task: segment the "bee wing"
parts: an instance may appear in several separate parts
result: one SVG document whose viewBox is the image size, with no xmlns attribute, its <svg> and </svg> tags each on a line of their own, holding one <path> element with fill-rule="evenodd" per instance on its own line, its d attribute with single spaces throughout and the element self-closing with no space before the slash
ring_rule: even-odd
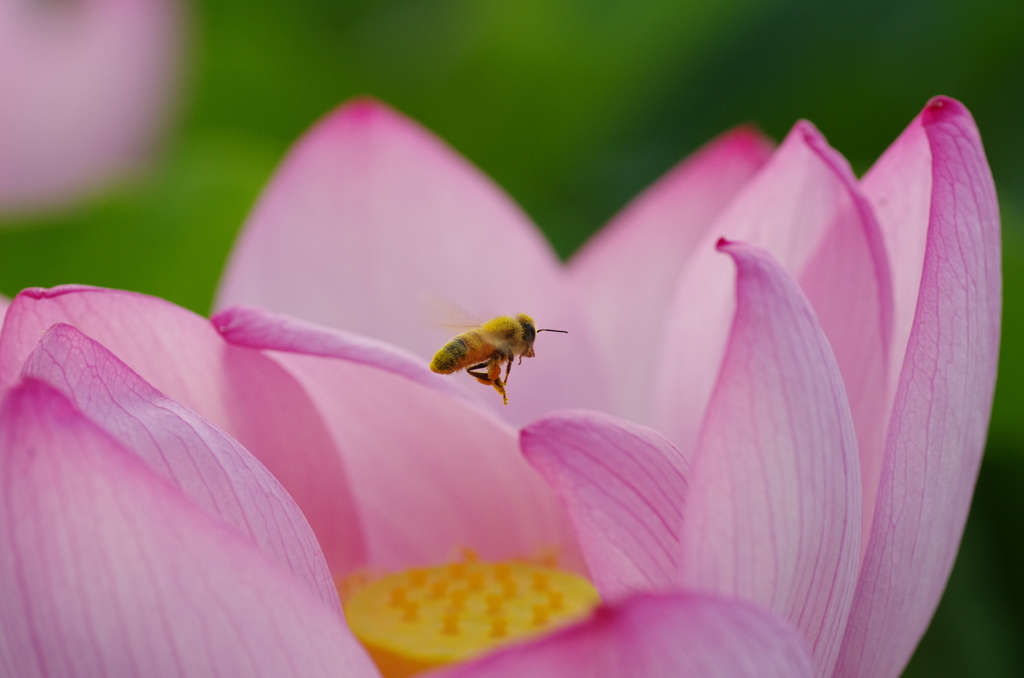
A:
<svg viewBox="0 0 1024 678">
<path fill-rule="evenodd" d="M 483 339 L 496 348 L 504 352 L 510 344 L 508 336 L 486 330 L 482 327 L 472 328 L 472 331 L 477 332 Z"/>
<path fill-rule="evenodd" d="M 471 331 L 476 333 L 488 344 L 503 353 L 507 353 L 510 345 L 510 341 L 508 336 L 485 329 L 486 320 L 472 314 L 456 304 L 425 294 L 421 295 L 430 317 L 428 325 L 449 335 L 456 335 Z"/>
<path fill-rule="evenodd" d="M 425 311 L 424 324 L 433 328 L 458 334 L 470 330 L 478 330 L 485 320 L 476 317 L 454 303 L 424 294 L 423 296 Z"/>
</svg>

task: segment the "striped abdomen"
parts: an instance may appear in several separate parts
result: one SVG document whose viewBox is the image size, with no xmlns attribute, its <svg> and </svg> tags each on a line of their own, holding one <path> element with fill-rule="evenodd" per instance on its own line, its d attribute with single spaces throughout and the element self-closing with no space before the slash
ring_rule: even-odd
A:
<svg viewBox="0 0 1024 678">
<path fill-rule="evenodd" d="M 478 332 L 470 331 L 455 337 L 441 348 L 435 355 L 430 365 L 432 371 L 442 374 L 449 374 L 470 366 L 489 360 L 497 351 L 493 344 L 484 340 Z"/>
</svg>

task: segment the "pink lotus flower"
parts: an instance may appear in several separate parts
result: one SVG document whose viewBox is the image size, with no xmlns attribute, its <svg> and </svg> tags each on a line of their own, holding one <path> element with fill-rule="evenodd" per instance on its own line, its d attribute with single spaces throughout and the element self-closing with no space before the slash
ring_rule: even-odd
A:
<svg viewBox="0 0 1024 678">
<path fill-rule="evenodd" d="M 0 3 L 0 139 L 0 212 L 20 211 L 68 203 L 135 168 L 151 148 L 166 119 L 169 102 L 177 77 L 180 46 L 178 6 L 174 0 L 84 0 L 73 2 L 37 2 L 33 0 L 5 0 Z"/>
<path fill-rule="evenodd" d="M 6 675 L 377 675 L 343 619 L 333 584 L 362 570 L 397 571 L 449 562 L 455 549 L 470 546 L 486 561 L 506 561 L 557 548 L 561 570 L 589 574 L 606 604 L 581 622 L 448 669 L 457 676 L 551 675 L 896 676 L 908 660 L 941 595 L 962 532 L 988 422 L 998 346 L 1000 292 L 998 215 L 992 182 L 974 123 L 960 103 L 936 98 L 859 183 L 811 125 L 801 122 L 773 154 L 753 132 L 738 131 L 717 141 L 658 183 L 563 270 L 525 219 L 494 187 L 422 130 L 378 105 L 361 101 L 331 115 L 300 142 L 263 196 L 229 267 L 213 323 L 161 300 L 126 292 L 74 287 L 25 291 L 12 302 L 0 338 L 0 477 L 4 501 L 0 503 L 0 669 Z M 568 342 L 547 336 L 513 378 L 509 406 L 468 378 L 434 376 L 425 361 L 446 337 L 419 322 L 424 298 L 446 299 L 480 315 L 527 311 L 544 324 L 571 330 Z"/>
</svg>

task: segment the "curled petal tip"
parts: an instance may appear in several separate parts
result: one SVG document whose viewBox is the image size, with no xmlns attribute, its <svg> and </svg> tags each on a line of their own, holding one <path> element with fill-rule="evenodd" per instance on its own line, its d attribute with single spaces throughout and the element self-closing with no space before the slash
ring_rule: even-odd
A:
<svg viewBox="0 0 1024 678">
<path fill-rule="evenodd" d="M 27 297 L 33 299 L 47 299 L 59 297 L 66 294 L 84 291 L 97 290 L 101 290 L 102 288 L 87 285 L 73 284 L 68 284 L 64 285 L 59 285 L 51 288 L 37 287 L 26 288 L 20 291 L 17 296 Z"/>
<path fill-rule="evenodd" d="M 233 306 L 222 310 L 212 315 L 210 319 L 210 323 L 218 333 L 222 335 L 231 330 L 235 322 L 235 315 L 240 306 Z"/>
<path fill-rule="evenodd" d="M 926 126 L 954 120 L 959 118 L 968 120 L 970 127 L 975 127 L 973 117 L 967 108 L 958 100 L 945 96 L 936 96 L 928 102 L 921 114 L 921 121 Z"/>
<path fill-rule="evenodd" d="M 376 98 L 366 95 L 362 95 L 353 98 L 342 104 L 337 110 L 337 114 L 349 120 L 368 120 L 381 114 L 389 114 L 394 115 L 394 110 Z"/>
<path fill-rule="evenodd" d="M 407 127 L 417 133 L 418 129 L 416 123 L 403 114 L 382 101 L 366 95 L 361 95 L 345 101 L 326 114 L 318 124 L 311 130 L 311 134 L 321 133 L 319 138 L 332 138 L 355 134 L 362 135 L 381 129 L 400 129 Z"/>
<path fill-rule="evenodd" d="M 795 123 L 792 132 L 798 133 L 802 136 L 803 140 L 813 147 L 820 143 L 824 143 L 824 136 L 816 126 L 810 121 L 801 119 Z"/>
<path fill-rule="evenodd" d="M 745 123 L 736 127 L 730 132 L 728 132 L 732 139 L 739 141 L 741 140 L 759 146 L 769 143 L 764 134 L 756 124 L 750 123 Z"/>
<path fill-rule="evenodd" d="M 960 113 L 966 112 L 966 107 L 955 99 L 944 95 L 938 95 L 929 100 L 924 109 L 926 113 L 936 114 L 945 112 Z"/>
</svg>

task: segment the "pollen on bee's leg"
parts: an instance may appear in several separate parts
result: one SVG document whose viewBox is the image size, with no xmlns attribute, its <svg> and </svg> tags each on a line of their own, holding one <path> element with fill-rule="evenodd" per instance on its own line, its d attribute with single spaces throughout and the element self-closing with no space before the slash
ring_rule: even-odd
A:
<svg viewBox="0 0 1024 678">
<path fill-rule="evenodd" d="M 524 561 L 480 562 L 473 554 L 450 564 L 407 571 L 380 578 L 349 595 L 343 606 L 349 627 L 366 648 L 385 678 L 407 677 L 437 667 L 466 660 L 509 642 L 517 642 L 576 621 L 590 613 L 600 602 L 597 592 L 589 581 L 575 574 Z"/>
<path fill-rule="evenodd" d="M 494 389 L 502 396 L 504 404 L 506 405 L 508 404 L 508 400 L 505 388 L 503 383 L 500 378 L 494 379 L 493 385 Z"/>
</svg>

